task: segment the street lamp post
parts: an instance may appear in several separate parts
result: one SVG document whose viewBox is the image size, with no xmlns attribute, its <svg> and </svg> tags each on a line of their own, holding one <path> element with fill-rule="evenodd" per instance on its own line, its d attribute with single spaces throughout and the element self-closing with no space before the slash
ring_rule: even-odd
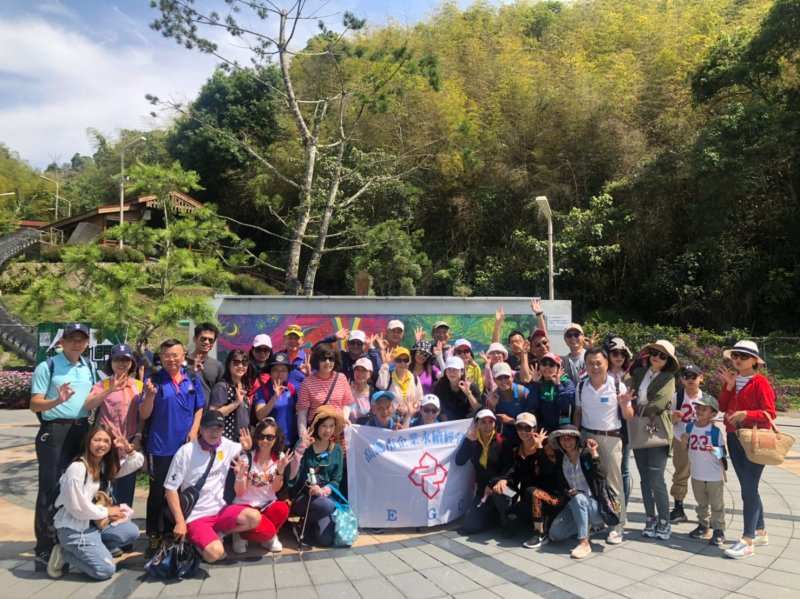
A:
<svg viewBox="0 0 800 599">
<path fill-rule="evenodd" d="M 55 195 L 54 220 L 57 221 L 59 217 L 58 211 L 59 207 L 59 182 L 56 180 L 50 178 L 43 175 L 39 175 L 39 177 L 47 181 L 54 183 L 56 188 Z"/>
<path fill-rule="evenodd" d="M 549 273 L 548 277 L 549 287 L 549 300 L 554 300 L 554 270 L 553 231 L 552 212 L 548 200 L 546 196 L 537 196 L 535 199 L 540 215 L 547 220 L 548 232 L 548 251 Z"/>
<path fill-rule="evenodd" d="M 119 223 L 121 227 L 124 222 L 124 205 L 125 201 L 124 188 L 124 158 L 126 149 L 138 143 L 146 140 L 145 136 L 140 136 L 122 147 L 120 155 L 120 186 Z M 120 234 L 119 243 L 119 248 L 123 250 L 124 244 L 122 234 Z"/>
</svg>

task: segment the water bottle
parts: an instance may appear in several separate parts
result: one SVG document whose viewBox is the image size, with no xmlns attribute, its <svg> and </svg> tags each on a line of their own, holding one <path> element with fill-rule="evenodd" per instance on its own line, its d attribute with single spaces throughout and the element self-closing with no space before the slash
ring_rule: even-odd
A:
<svg viewBox="0 0 800 599">
<path fill-rule="evenodd" d="M 309 468 L 308 471 L 307 481 L 309 486 L 313 486 L 318 484 L 316 473 L 314 468 Z"/>
</svg>

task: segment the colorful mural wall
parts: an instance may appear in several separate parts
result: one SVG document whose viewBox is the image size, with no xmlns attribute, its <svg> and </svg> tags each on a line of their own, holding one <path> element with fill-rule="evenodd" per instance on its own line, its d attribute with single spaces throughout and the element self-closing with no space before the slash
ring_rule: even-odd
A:
<svg viewBox="0 0 800 599">
<path fill-rule="evenodd" d="M 485 351 L 490 342 L 494 324 L 494 315 L 443 314 L 437 315 L 354 315 L 350 314 L 334 315 L 287 314 L 275 315 L 243 315 L 219 314 L 218 319 L 223 328 L 217 347 L 218 356 L 222 359 L 233 349 L 248 350 L 255 334 L 266 333 L 271 336 L 275 352 L 283 348 L 283 333 L 290 324 L 298 324 L 304 329 L 304 347 L 310 347 L 319 341 L 343 328 L 363 330 L 367 335 L 385 331 L 389 320 L 400 319 L 405 325 L 404 345 L 410 348 L 415 343 L 414 330 L 420 326 L 426 333 L 426 339 L 432 340 L 431 325 L 440 320 L 447 321 L 451 328 L 451 339 L 466 338 L 472 343 L 474 352 Z M 527 333 L 536 322 L 532 315 L 507 315 L 503 330 L 502 341 L 511 330 L 518 329 Z"/>
</svg>

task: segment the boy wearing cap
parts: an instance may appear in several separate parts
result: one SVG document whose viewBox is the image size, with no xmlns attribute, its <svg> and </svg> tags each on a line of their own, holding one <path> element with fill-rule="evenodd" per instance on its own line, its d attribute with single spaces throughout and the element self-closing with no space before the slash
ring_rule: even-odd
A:
<svg viewBox="0 0 800 599">
<path fill-rule="evenodd" d="M 562 365 L 567 376 L 572 380 L 575 385 L 586 375 L 585 354 L 585 339 L 584 332 L 580 324 L 574 323 L 570 323 L 564 331 L 564 339 L 570 350 L 568 354 L 562 357 Z"/>
<path fill-rule="evenodd" d="M 690 475 L 689 458 L 686 446 L 681 440 L 687 424 L 694 421 L 696 417 L 694 403 L 704 395 L 700 387 L 703 381 L 703 375 L 699 368 L 693 364 L 686 364 L 680 371 L 681 386 L 674 395 L 672 417 L 674 435 L 672 460 L 674 468 L 670 493 L 674 500 L 674 508 L 670 513 L 671 523 L 675 524 L 689 521 L 684 510 L 683 502 L 688 492 L 688 486 Z"/>
<path fill-rule="evenodd" d="M 236 466 L 237 479 L 242 468 L 233 463 L 243 451 L 249 451 L 253 446 L 248 428 L 240 429 L 240 444 L 223 437 L 224 417 L 214 409 L 204 413 L 200 422 L 199 437 L 181 446 L 175 453 L 164 482 L 166 501 L 175 523 L 173 533 L 176 538 L 186 538 L 198 548 L 204 560 L 210 563 L 226 557 L 221 535 L 244 532 L 255 528 L 260 524 L 261 516 L 259 511 L 245 504 L 226 505 L 224 499 L 225 482 L 231 466 Z M 178 492 L 198 483 L 207 471 L 208 472 L 191 513 L 184 517 Z"/>
<path fill-rule="evenodd" d="M 411 419 L 410 427 L 422 426 L 436 423 L 440 421 L 440 402 L 438 397 L 433 394 L 425 394 L 421 402 L 419 413 Z"/>
<path fill-rule="evenodd" d="M 304 335 L 302 327 L 297 324 L 290 324 L 284 332 L 284 340 L 285 348 L 280 351 L 287 354 L 292 366 L 289 373 L 288 382 L 292 384 L 299 395 L 304 380 L 308 373 L 308 365 L 307 361 L 308 357 L 305 351 L 301 346 L 303 341 Z"/>
<path fill-rule="evenodd" d="M 724 502 L 725 458 L 725 444 L 723 434 L 713 421 L 718 412 L 719 407 L 716 399 L 703 392 L 700 397 L 694 401 L 695 420 L 687 423 L 681 433 L 681 443 L 686 449 L 690 466 L 692 487 L 697 507 L 698 526 L 689 533 L 693 539 L 709 539 L 709 544 L 721 546 L 725 543 L 725 509 Z"/>
<path fill-rule="evenodd" d="M 37 365 L 32 378 L 30 410 L 37 414 L 40 424 L 35 443 L 38 467 L 38 488 L 35 512 L 36 560 L 36 570 L 46 569 L 53 543 L 49 531 L 50 526 L 49 509 L 52 496 L 58 485 L 60 476 L 79 453 L 88 428 L 88 411 L 85 404 L 97 376 L 94 366 L 81 355 L 88 349 L 90 336 L 88 327 L 80 322 L 65 325 L 61 339 L 62 352 Z"/>
<path fill-rule="evenodd" d="M 358 423 L 362 425 L 393 430 L 408 428 L 410 417 L 408 416 L 402 419 L 398 418 L 395 412 L 396 404 L 396 396 L 391 391 L 381 390 L 377 390 L 371 397 L 371 405 L 370 414 Z"/>
</svg>

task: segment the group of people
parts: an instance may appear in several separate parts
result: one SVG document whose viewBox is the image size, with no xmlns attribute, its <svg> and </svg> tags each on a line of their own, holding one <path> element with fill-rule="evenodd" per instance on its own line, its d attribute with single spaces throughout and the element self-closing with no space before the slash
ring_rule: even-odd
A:
<svg viewBox="0 0 800 599">
<path fill-rule="evenodd" d="M 724 480 L 728 457 L 741 484 L 745 524 L 743 538 L 724 551 L 727 556 L 742 559 L 767 542 L 758 487 L 763 467 L 749 461 L 734 432 L 741 426 L 768 427 L 775 416 L 775 393 L 759 370 L 764 364 L 754 343 L 743 340 L 726 353 L 726 363 L 715 374 L 724 385 L 718 400 L 701 391 L 704 373 L 694 364 L 681 364 L 669 340 L 651 342 L 634 355 L 622 338 L 611 333 L 600 343 L 587 339 L 581 326 L 572 322 L 563 333 L 569 354 L 552 353 L 543 310 L 537 300 L 530 302 L 538 326 L 528 335 L 515 329 L 501 341 L 505 313 L 498 308 L 493 335 L 486 352 L 477 355 L 468 339 L 451 340 L 450 325 L 442 320 L 433 325 L 430 342 L 421 328 L 414 331 L 412 348 L 402 346 L 406 328 L 400 320 L 389 321 L 386 332 L 340 331 L 308 348 L 300 325 L 288 326 L 278 352 L 268 334 L 257 334 L 248 349 L 228 351 L 223 364 L 210 355 L 220 333 L 212 323 L 197 325 L 191 352 L 178 340 L 168 339 L 158 347 L 157 364 L 144 364 L 128 345 L 115 345 L 101 374 L 82 356 L 89 344 L 89 330 L 77 323 L 65 326 L 57 355 L 38 365 L 33 377 L 31 407 L 42 422 L 35 442 L 40 473 L 35 520 L 37 566 L 58 578 L 67 567 L 100 580 L 114 575 L 114 558 L 130 547 L 140 534 L 132 520 L 137 471 L 145 467 L 149 480 L 146 527 L 150 555 L 169 537 L 191 541 L 208 563 L 225 557 L 224 536 L 231 535 L 231 551 L 242 554 L 252 542 L 276 553 L 283 549 L 278 534 L 291 514 L 299 517 L 294 530 L 300 542 L 327 547 L 334 543 L 336 504 L 347 496 L 344 427 L 354 423 L 391 429 L 423 426 L 446 420 L 473 419 L 454 460 L 475 469 L 476 492 L 461 526 L 466 534 L 498 526 L 504 531 L 530 530 L 525 548 L 576 538 L 571 555 L 578 560 L 591 553 L 590 535 L 605 529 L 608 544 L 624 542 L 627 503 L 631 492 L 630 453 L 639 472 L 646 516 L 643 537 L 669 540 L 673 523 L 687 520 L 683 505 L 691 479 L 699 523 L 690 536 L 724 545 Z M 664 472 L 671 454 L 675 467 L 670 502 Z"/>
</svg>

